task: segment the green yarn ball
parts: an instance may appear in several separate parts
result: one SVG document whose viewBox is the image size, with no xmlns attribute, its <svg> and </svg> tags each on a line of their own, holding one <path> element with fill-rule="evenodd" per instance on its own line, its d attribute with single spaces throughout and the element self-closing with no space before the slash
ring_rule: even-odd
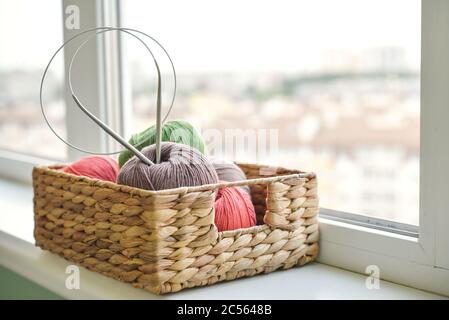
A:
<svg viewBox="0 0 449 320">
<path fill-rule="evenodd" d="M 178 143 L 188 145 L 195 148 L 204 154 L 205 152 L 205 147 L 204 142 L 195 128 L 189 123 L 185 121 L 169 121 L 164 124 L 162 128 L 162 141 Z M 139 133 L 133 135 L 128 142 L 139 150 L 143 149 L 145 147 L 156 143 L 156 126 L 154 125 Z M 118 161 L 121 168 L 134 154 L 130 150 L 125 150 L 120 153 Z"/>
</svg>

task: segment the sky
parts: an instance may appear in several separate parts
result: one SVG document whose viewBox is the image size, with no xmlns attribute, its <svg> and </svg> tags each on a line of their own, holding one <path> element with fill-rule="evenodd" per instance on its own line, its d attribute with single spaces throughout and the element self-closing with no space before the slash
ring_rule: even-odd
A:
<svg viewBox="0 0 449 320">
<path fill-rule="evenodd" d="M 27 0 L 0 0 L 0 70 L 23 69 L 43 69 L 46 65 L 54 52 L 62 43 L 62 21 L 61 17 L 62 7 L 61 1 L 55 0 L 41 0 L 37 1 Z"/>
<path fill-rule="evenodd" d="M 144 30 L 158 39 L 170 53 L 175 61 L 177 70 L 198 71 L 204 70 L 229 71 L 234 72 L 258 70 L 288 72 L 315 70 L 321 67 L 323 56 L 331 50 L 355 52 L 381 46 L 392 46 L 403 47 L 410 55 L 410 65 L 419 65 L 420 31 L 420 0 L 414 0 L 261 0 L 253 1 L 229 0 L 225 1 L 195 0 L 184 1 L 180 0 L 152 1 L 134 0 L 124 2 L 124 24 Z M 146 51 L 133 49 L 134 55 L 142 57 Z"/>
<path fill-rule="evenodd" d="M 292 72 L 318 70 L 322 65 L 324 56 L 333 51 L 355 53 L 371 48 L 393 46 L 404 48 L 411 66 L 419 65 L 420 29 L 420 0 L 295 0 L 245 0 L 212 1 L 208 0 L 167 0 L 161 1 L 127 0 L 122 3 L 124 14 L 123 26 L 139 29 L 149 34 L 162 43 L 172 57 L 178 72 L 223 72 L 261 71 Z M 43 68 L 54 51 L 62 42 L 61 2 L 56 0 L 0 0 L 0 69 L 31 68 Z M 148 61 L 147 53 L 135 40 L 130 39 L 127 51 L 130 60 Z"/>
</svg>

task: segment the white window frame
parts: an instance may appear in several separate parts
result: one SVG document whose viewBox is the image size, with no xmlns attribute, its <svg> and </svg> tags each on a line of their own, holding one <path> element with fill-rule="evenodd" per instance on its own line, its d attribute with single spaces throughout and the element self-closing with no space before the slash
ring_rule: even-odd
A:
<svg viewBox="0 0 449 320">
<path fill-rule="evenodd" d="M 334 219 L 343 216 L 336 211 L 327 209 L 321 209 L 320 228 L 321 233 L 319 262 L 361 273 L 365 273 L 367 266 L 374 265 L 379 267 L 381 278 L 390 281 L 442 294 L 449 295 L 449 211 L 449 144 L 444 142 L 449 135 L 449 91 L 447 87 L 449 80 L 449 2 L 444 0 L 422 1 L 421 67 L 420 204 L 419 232 L 418 237 L 402 234 L 383 228 L 372 228 L 369 221 L 364 224 L 349 223 L 343 219 Z M 129 112 L 129 86 L 123 83 L 127 80 L 126 73 L 121 64 L 121 49 L 118 36 L 107 43 L 98 41 L 86 46 L 78 58 L 97 56 L 97 63 L 89 64 L 87 59 L 79 64 L 85 66 L 84 72 L 73 80 L 81 97 L 105 119 L 109 119 L 118 132 L 125 132 L 127 119 Z M 76 33 L 95 26 L 120 26 L 120 0 L 114 0 L 63 0 L 63 9 L 70 4 L 79 5 L 81 13 L 81 30 L 64 30 L 64 40 Z M 31 182 L 31 167 L 37 164 L 49 163 L 48 160 L 17 154 L 0 150 L 0 175 Z M 68 137 L 74 142 L 90 140 L 90 148 L 97 150 L 109 150 L 103 133 L 95 130 L 91 132 L 77 130 L 80 125 L 74 110 L 74 106 L 70 96 L 66 96 Z M 68 161 L 76 158 L 81 154 L 72 150 L 68 150 Z M 65 51 L 65 64 L 73 51 L 73 46 L 69 46 Z M 113 50 L 104 50 L 112 46 Z M 106 77 L 106 69 L 108 74 L 113 76 Z"/>
<path fill-rule="evenodd" d="M 344 223 L 328 219 L 320 218 L 321 238 L 321 251 L 318 261 L 364 274 L 368 265 L 378 265 L 381 278 L 421 289 L 449 295 L 449 213 L 449 144 L 445 141 L 449 135 L 449 91 L 446 86 L 449 81 L 449 2 L 442 0 L 422 1 L 421 54 L 421 104 L 420 139 L 420 201 L 419 234 L 417 238 Z M 333 214 L 332 210 L 321 209 L 326 214 Z"/>
</svg>

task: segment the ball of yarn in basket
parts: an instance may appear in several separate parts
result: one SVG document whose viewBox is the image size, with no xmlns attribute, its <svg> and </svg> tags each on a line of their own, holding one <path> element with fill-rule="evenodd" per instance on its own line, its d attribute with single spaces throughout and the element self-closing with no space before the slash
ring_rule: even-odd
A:
<svg viewBox="0 0 449 320">
<path fill-rule="evenodd" d="M 94 155 L 90 156 L 84 157 L 76 161 L 70 165 L 63 168 L 64 172 L 86 177 L 109 181 L 116 182 L 117 176 L 119 171 L 119 167 L 117 162 L 113 159 L 106 156 L 101 156 Z"/>
<path fill-rule="evenodd" d="M 147 147 L 143 148 L 141 152 L 155 164 L 151 165 L 147 165 L 135 156 L 125 163 L 120 170 L 118 177 L 118 183 L 138 188 L 149 190 L 160 190 L 190 186 L 197 186 L 216 183 L 218 182 L 218 178 L 213 166 L 207 158 L 196 149 L 186 145 L 170 142 L 161 142 L 161 162 L 156 165 L 156 145 L 151 145 Z"/>
<path fill-rule="evenodd" d="M 221 188 L 217 192 L 215 203 L 215 224 L 217 227 L 218 231 L 232 230 L 251 227 L 256 225 L 256 216 L 254 207 L 248 194 L 240 188 L 236 187 Z"/>
<path fill-rule="evenodd" d="M 161 139 L 162 141 L 173 142 L 188 145 L 197 149 L 202 153 L 204 153 L 205 147 L 203 139 L 194 127 L 189 123 L 185 121 L 181 121 L 167 121 L 162 127 L 162 134 Z M 132 135 L 129 141 L 133 146 L 140 150 L 145 147 L 156 143 L 156 126 L 154 125 L 139 133 Z M 123 150 L 119 156 L 119 164 L 121 168 L 133 155 L 129 150 Z"/>
<path fill-rule="evenodd" d="M 214 157 L 209 157 L 217 173 L 219 180 L 230 182 L 246 180 L 247 178 L 245 174 L 240 167 L 233 162 L 218 158 Z M 246 191 L 250 196 L 250 189 L 247 185 L 239 187 Z"/>
</svg>

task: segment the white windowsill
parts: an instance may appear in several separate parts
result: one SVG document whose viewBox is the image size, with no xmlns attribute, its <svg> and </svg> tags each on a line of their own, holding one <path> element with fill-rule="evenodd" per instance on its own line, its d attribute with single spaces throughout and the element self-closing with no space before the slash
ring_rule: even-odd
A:
<svg viewBox="0 0 449 320">
<path fill-rule="evenodd" d="M 379 289 L 368 290 L 365 285 L 366 276 L 318 263 L 314 263 L 302 267 L 244 279 L 222 283 L 207 287 L 185 290 L 179 293 L 160 296 L 141 290 L 136 289 L 129 285 L 81 268 L 81 288 L 77 290 L 68 290 L 65 286 L 66 275 L 65 270 L 71 263 L 55 255 L 37 248 L 33 244 L 33 225 L 32 192 L 31 187 L 0 179 L 0 201 L 1 205 L 0 224 L 0 264 L 66 298 L 73 299 L 230 299 L 440 299 L 445 297 L 385 281 L 381 281 Z"/>
</svg>

